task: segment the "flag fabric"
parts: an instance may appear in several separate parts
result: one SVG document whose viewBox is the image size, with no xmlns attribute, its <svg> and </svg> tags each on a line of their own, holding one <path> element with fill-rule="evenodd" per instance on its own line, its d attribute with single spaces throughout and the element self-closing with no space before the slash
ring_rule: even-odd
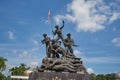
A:
<svg viewBox="0 0 120 80">
<path fill-rule="evenodd" d="M 49 9 L 48 14 L 49 17 L 51 14 Z"/>
<path fill-rule="evenodd" d="M 50 23 L 51 21 L 50 16 L 51 18 L 51 14 L 49 9 L 48 14 L 48 18 L 46 22 L 46 23 Z"/>
</svg>

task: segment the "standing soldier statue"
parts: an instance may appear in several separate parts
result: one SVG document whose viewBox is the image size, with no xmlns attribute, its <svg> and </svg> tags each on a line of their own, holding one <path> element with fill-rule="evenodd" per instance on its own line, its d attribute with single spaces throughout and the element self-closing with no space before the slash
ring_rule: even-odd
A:
<svg viewBox="0 0 120 80">
<path fill-rule="evenodd" d="M 55 26 L 56 30 L 54 31 L 52 31 L 55 36 L 57 34 L 56 42 L 57 41 L 60 39 L 63 41 L 64 39 L 62 34 L 62 30 L 64 26 L 64 20 L 63 23 L 62 27 L 60 27 L 57 25 Z"/>
<path fill-rule="evenodd" d="M 64 41 L 65 49 L 66 47 L 67 51 L 70 51 L 68 52 L 73 53 L 72 45 L 73 47 L 74 45 L 74 41 L 71 37 L 71 34 L 69 33 L 68 32 L 67 37 Z"/>
<path fill-rule="evenodd" d="M 47 34 L 43 34 L 44 39 L 40 42 L 42 42 L 42 44 L 46 44 L 46 53 L 47 57 L 50 57 L 49 51 L 50 45 L 50 37 L 47 36 Z"/>
</svg>

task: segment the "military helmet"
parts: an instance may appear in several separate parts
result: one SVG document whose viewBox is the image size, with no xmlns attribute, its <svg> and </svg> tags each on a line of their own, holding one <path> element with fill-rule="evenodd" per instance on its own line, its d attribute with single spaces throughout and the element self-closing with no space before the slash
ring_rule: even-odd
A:
<svg viewBox="0 0 120 80">
<path fill-rule="evenodd" d="M 60 26 L 56 25 L 55 28 L 58 28 Z"/>
<path fill-rule="evenodd" d="M 44 37 L 48 35 L 47 34 L 43 34 Z"/>
<path fill-rule="evenodd" d="M 70 32 L 69 34 L 68 32 L 67 36 L 71 36 Z"/>
</svg>

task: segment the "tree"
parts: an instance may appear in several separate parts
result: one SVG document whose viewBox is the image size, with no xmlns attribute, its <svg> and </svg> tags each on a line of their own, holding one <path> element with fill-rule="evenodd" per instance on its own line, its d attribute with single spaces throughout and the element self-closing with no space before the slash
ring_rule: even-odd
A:
<svg viewBox="0 0 120 80">
<path fill-rule="evenodd" d="M 91 79 L 91 80 L 95 80 L 96 76 L 96 74 L 92 73 L 91 75 L 90 73 Z"/>
<path fill-rule="evenodd" d="M 115 74 L 116 73 L 111 73 L 113 74 L 106 74 L 105 78 L 107 79 L 105 80 L 115 80 L 116 79 Z"/>
<path fill-rule="evenodd" d="M 6 62 L 7 60 L 8 59 L 1 57 L 0 57 L 0 70 L 1 72 L 5 70 L 6 68 L 5 60 Z"/>
<path fill-rule="evenodd" d="M 5 80 L 6 80 L 6 78 L 2 73 L 6 68 L 5 60 L 6 62 L 7 60 L 7 59 L 0 56 L 0 79 Z"/>
<path fill-rule="evenodd" d="M 106 79 L 104 74 L 98 74 L 95 79 L 96 80 L 108 80 Z"/>
<path fill-rule="evenodd" d="M 27 70 L 31 68 L 29 67 L 25 67 L 27 66 L 23 63 L 21 63 L 20 66 L 11 68 L 9 71 L 11 74 L 12 75 L 24 75 L 25 70 Z"/>
<path fill-rule="evenodd" d="M 5 80 L 6 80 L 6 78 L 0 71 L 0 79 Z"/>
<path fill-rule="evenodd" d="M 90 80 L 115 80 L 116 79 L 115 74 L 116 73 L 113 73 L 109 74 L 102 74 L 94 75 L 96 74 L 91 74 L 91 78 L 93 78 Z"/>
</svg>

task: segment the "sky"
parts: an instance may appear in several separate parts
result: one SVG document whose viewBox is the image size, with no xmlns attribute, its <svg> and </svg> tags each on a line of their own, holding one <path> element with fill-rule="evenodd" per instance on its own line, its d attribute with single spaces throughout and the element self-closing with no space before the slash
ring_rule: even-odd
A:
<svg viewBox="0 0 120 80">
<path fill-rule="evenodd" d="M 43 38 L 43 33 L 49 34 L 47 35 L 52 38 L 53 37 L 52 30 L 55 30 L 54 26 L 57 25 L 62 26 L 62 21 L 64 20 L 65 21 L 65 25 L 63 29 L 62 28 L 62 32 L 65 38 L 67 33 L 71 33 L 71 36 L 74 40 L 75 44 L 80 45 L 80 47 L 73 47 L 74 51 L 74 54 L 78 57 L 82 59 L 83 63 L 83 64 L 89 73 L 103 74 L 120 72 L 120 35 L 120 0 L 0 0 L 0 56 L 1 56 L 9 60 L 6 62 L 7 68 L 5 72 L 4 70 L 4 74 L 8 75 L 11 73 L 8 73 L 9 69 L 13 67 L 18 66 L 21 64 L 19 63 L 24 63 L 32 68 L 35 68 L 36 66 L 40 66 L 42 62 L 42 59 L 46 57 L 45 49 L 45 45 L 42 44 L 41 41 Z M 50 9 L 50 23 L 45 23 L 48 19 L 48 12 Z"/>
</svg>

